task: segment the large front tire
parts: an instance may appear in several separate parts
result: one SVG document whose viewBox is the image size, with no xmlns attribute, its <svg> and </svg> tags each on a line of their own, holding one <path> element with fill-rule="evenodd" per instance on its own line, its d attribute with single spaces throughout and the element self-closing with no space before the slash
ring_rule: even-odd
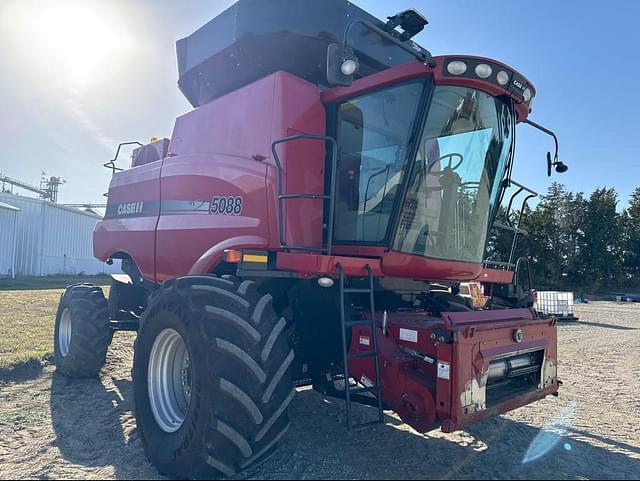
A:
<svg viewBox="0 0 640 481">
<path fill-rule="evenodd" d="M 107 303 L 101 288 L 87 284 L 70 286 L 64 291 L 59 304 L 55 323 L 54 346 L 54 359 L 57 370 L 67 377 L 76 378 L 84 378 L 97 376 L 106 362 L 106 355 L 113 336 L 113 332 L 110 327 Z"/>
<path fill-rule="evenodd" d="M 207 478 L 234 474 L 257 465 L 270 456 L 289 427 L 288 408 L 295 394 L 291 364 L 294 357 L 285 320 L 277 316 L 273 309 L 271 296 L 258 294 L 254 282 L 208 276 L 187 276 L 166 283 L 152 299 L 142 319 L 135 351 L 133 372 L 135 408 L 138 429 L 148 458 L 163 474 L 181 478 Z"/>
</svg>

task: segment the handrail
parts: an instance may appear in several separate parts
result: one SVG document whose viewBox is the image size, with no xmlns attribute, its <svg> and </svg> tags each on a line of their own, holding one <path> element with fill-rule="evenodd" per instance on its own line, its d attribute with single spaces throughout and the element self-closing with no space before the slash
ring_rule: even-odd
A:
<svg viewBox="0 0 640 481">
<path fill-rule="evenodd" d="M 272 151 L 274 160 L 276 164 L 277 177 L 279 237 L 282 248 L 288 250 L 301 250 L 321 252 L 331 255 L 332 248 L 335 208 L 335 193 L 337 173 L 337 165 L 338 149 L 336 140 L 332 137 L 313 134 L 296 134 L 296 135 L 285 137 L 272 142 Z M 276 149 L 276 146 L 283 143 L 302 139 L 313 140 L 321 140 L 332 144 L 331 178 L 329 195 L 309 194 L 285 194 L 282 171 L 282 165 Z M 299 199 L 330 200 L 329 209 L 326 247 L 322 248 L 318 248 L 301 246 L 291 246 L 286 243 L 285 234 L 285 223 L 282 200 Z"/>
<path fill-rule="evenodd" d="M 513 185 L 519 189 L 511 195 L 508 206 L 506 210 L 506 224 L 494 221 L 492 227 L 510 231 L 514 233 L 510 252 L 508 262 L 504 262 L 492 261 L 486 258 L 484 261 L 484 266 L 492 265 L 517 270 L 517 263 L 513 263 L 519 235 L 527 235 L 528 232 L 520 228 L 522 221 L 525 207 L 529 200 L 538 196 L 537 192 L 515 181 L 509 179 L 509 186 Z M 512 210 L 515 198 L 523 192 L 530 193 L 523 200 L 516 224 L 511 221 L 509 214 Z"/>
<path fill-rule="evenodd" d="M 506 230 L 520 234 L 524 235 L 528 234 L 528 232 L 524 230 L 505 224 L 500 223 L 498 222 L 494 222 L 493 227 L 495 227 L 501 229 Z"/>
<path fill-rule="evenodd" d="M 145 146 L 141 142 L 135 141 L 131 141 L 129 142 L 123 142 L 118 145 L 114 158 L 104 164 L 104 167 L 112 169 L 112 176 L 117 171 L 123 171 L 124 169 L 116 167 L 116 162 L 119 156 L 121 148 L 128 145 L 137 145 L 141 147 Z"/>
<path fill-rule="evenodd" d="M 526 264 L 527 271 L 528 285 L 528 289 L 526 290 L 531 290 L 533 285 L 531 271 L 531 263 L 529 257 L 524 256 L 519 258 L 516 264 L 514 277 L 516 285 L 518 284 L 518 276 L 520 269 L 522 263 Z"/>
</svg>

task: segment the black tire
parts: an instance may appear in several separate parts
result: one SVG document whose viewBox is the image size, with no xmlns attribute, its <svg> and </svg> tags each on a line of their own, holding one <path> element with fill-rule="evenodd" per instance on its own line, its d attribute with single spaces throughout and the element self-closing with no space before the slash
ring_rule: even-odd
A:
<svg viewBox="0 0 640 481">
<path fill-rule="evenodd" d="M 255 282 L 209 276 L 186 276 L 165 283 L 153 297 L 143 316 L 135 350 L 133 371 L 135 410 L 137 425 L 146 454 L 161 473 L 172 477 L 197 479 L 233 475 L 258 465 L 272 454 L 289 427 L 288 408 L 295 395 L 292 365 L 294 355 L 285 319 L 275 315 L 270 295 L 259 296 Z M 149 366 L 151 351 L 158 336 L 168 329 L 177 330 L 186 346 L 190 360 L 190 400 L 182 423 L 177 431 L 170 433 L 162 429 L 154 416 L 149 395 Z"/>
<path fill-rule="evenodd" d="M 55 324 L 54 339 L 54 357 L 56 369 L 65 376 L 73 378 L 84 378 L 97 376 L 106 362 L 106 356 L 113 337 L 113 333 L 109 325 L 108 306 L 101 288 L 87 284 L 69 286 L 63 293 L 58 307 Z M 69 341 L 61 345 L 61 340 L 64 336 L 61 332 L 61 325 L 66 310 L 70 318 L 70 335 L 65 338 Z"/>
</svg>

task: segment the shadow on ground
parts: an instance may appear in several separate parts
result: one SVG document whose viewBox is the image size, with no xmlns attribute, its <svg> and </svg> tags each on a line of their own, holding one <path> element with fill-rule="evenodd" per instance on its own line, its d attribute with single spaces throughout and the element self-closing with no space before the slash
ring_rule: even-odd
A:
<svg viewBox="0 0 640 481">
<path fill-rule="evenodd" d="M 639 329 L 637 328 L 612 324 L 595 322 L 581 321 L 575 321 L 570 324 L 582 325 L 592 327 L 610 329 L 617 330 L 630 331 L 634 331 Z"/>
<path fill-rule="evenodd" d="M 34 359 L 19 363 L 8 368 L 0 368 L 0 383 L 5 382 L 20 383 L 35 379 L 42 375 L 44 366 L 48 364 L 52 361 L 52 356 L 42 361 Z"/>
<path fill-rule="evenodd" d="M 388 416 L 385 425 L 348 432 L 344 426 L 344 401 L 323 397 L 311 391 L 299 392 L 291 410 L 292 426 L 279 451 L 265 464 L 245 474 L 248 478 L 273 479 L 333 479 L 356 478 L 398 479 L 433 478 L 456 479 L 498 478 L 505 479 L 558 478 L 584 479 L 637 478 L 640 473 L 640 460 L 629 455 L 640 454 L 640 449 L 605 437 L 569 429 L 564 438 L 541 436 L 542 430 L 500 417 L 482 422 L 455 436 L 444 438 L 436 432 L 423 436 L 409 430 L 396 419 Z M 134 420 L 131 413 L 133 401 L 130 381 L 113 379 L 73 381 L 54 374 L 52 387 L 51 412 L 59 449 L 66 460 L 75 464 L 90 467 L 112 467 L 117 479 L 156 479 L 159 475 L 147 462 L 136 433 Z M 525 464 L 523 460 L 536 439 L 539 458 Z M 368 408 L 357 406 L 354 415 L 363 420 L 375 413 Z M 584 440 L 594 440 L 608 447 L 598 447 Z"/>
<path fill-rule="evenodd" d="M 51 416 L 53 427 L 57 440 L 57 446 L 65 460 L 77 465 L 93 468 L 112 468 L 115 479 L 150 479 L 159 477 L 157 472 L 146 460 L 138 438 L 132 413 L 133 404 L 130 380 L 102 379 L 72 380 L 54 372 L 51 389 Z"/>
</svg>

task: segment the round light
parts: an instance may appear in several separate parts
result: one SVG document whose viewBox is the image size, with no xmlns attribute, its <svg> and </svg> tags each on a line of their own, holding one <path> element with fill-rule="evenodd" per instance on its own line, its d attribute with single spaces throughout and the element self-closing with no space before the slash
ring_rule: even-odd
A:
<svg viewBox="0 0 640 481">
<path fill-rule="evenodd" d="M 318 280 L 318 285 L 321 287 L 325 288 L 329 288 L 333 286 L 334 285 L 334 281 L 332 278 L 328 277 L 320 277 Z"/>
<path fill-rule="evenodd" d="M 532 93 L 530 89 L 528 88 L 527 87 L 523 93 L 523 97 L 524 101 L 528 103 L 531 99 L 532 97 Z"/>
<path fill-rule="evenodd" d="M 347 59 L 342 63 L 341 67 L 341 71 L 345 76 L 349 76 L 354 75 L 358 68 L 358 64 L 355 60 L 351 59 Z"/>
<path fill-rule="evenodd" d="M 507 85 L 507 84 L 509 80 L 509 75 L 506 71 L 502 70 L 497 74 L 496 78 L 498 83 L 503 86 Z"/>
<path fill-rule="evenodd" d="M 483 63 L 476 66 L 475 71 L 475 72 L 477 76 L 484 79 L 489 78 L 492 74 L 492 69 L 490 65 L 486 64 Z"/>
<path fill-rule="evenodd" d="M 454 75 L 461 75 L 465 73 L 467 69 L 467 65 L 465 62 L 461 61 L 451 61 L 447 66 L 447 70 L 449 74 Z"/>
</svg>

